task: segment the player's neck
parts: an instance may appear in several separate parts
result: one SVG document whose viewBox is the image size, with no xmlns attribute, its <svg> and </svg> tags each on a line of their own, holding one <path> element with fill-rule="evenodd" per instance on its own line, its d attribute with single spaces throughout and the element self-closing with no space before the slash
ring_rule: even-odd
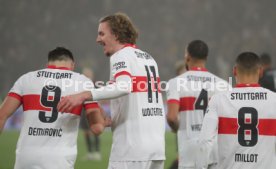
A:
<svg viewBox="0 0 276 169">
<path fill-rule="evenodd" d="M 136 45 L 135 44 L 125 43 L 116 43 L 118 44 L 114 45 L 114 53 L 112 53 L 112 55 L 122 49 L 126 47 L 132 47 L 136 48 Z"/>
<path fill-rule="evenodd" d="M 115 49 L 113 54 L 120 50 L 124 48 L 125 44 L 117 43 L 118 44 L 114 45 L 114 49 Z"/>
<path fill-rule="evenodd" d="M 259 80 L 259 76 L 253 75 L 240 75 L 236 77 L 237 84 L 257 84 Z"/>
<path fill-rule="evenodd" d="M 58 68 L 60 67 L 67 68 L 71 70 L 73 70 L 74 66 L 74 64 L 70 61 L 50 61 L 49 63 L 48 61 L 48 66 L 54 66 Z"/>
<path fill-rule="evenodd" d="M 193 68 L 204 68 L 205 70 L 205 62 L 195 61 L 193 62 L 192 62 L 187 66 L 189 66 L 189 70 Z"/>
</svg>

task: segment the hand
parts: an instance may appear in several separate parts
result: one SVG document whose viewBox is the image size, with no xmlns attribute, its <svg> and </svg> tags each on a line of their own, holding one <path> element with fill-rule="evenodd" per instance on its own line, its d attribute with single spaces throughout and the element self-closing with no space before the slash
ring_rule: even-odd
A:
<svg viewBox="0 0 276 169">
<path fill-rule="evenodd" d="M 90 91 L 86 91 L 84 92 L 72 95 L 66 96 L 63 98 L 62 98 L 58 104 L 57 108 L 59 112 L 71 112 L 73 108 L 77 107 L 78 106 L 82 105 L 85 100 L 92 99 L 92 96 Z"/>
<path fill-rule="evenodd" d="M 111 127 L 112 121 L 110 117 L 106 116 L 105 119 L 105 127 Z"/>
</svg>

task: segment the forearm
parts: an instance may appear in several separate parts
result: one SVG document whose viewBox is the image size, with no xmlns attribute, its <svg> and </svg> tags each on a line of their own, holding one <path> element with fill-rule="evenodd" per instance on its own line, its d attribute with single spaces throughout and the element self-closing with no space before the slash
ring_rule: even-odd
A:
<svg viewBox="0 0 276 169">
<path fill-rule="evenodd" d="M 177 132 L 177 131 L 179 127 L 179 122 L 176 120 L 173 121 L 169 120 L 168 119 L 168 123 L 171 128 L 173 132 Z"/>
<path fill-rule="evenodd" d="M 2 133 L 6 120 L 6 118 L 0 116 L 0 135 Z"/>
<path fill-rule="evenodd" d="M 20 101 L 12 97 L 8 97 L 10 96 L 6 97 L 1 106 L 0 107 L 0 133 L 1 133 L 4 127 L 6 121 L 16 110 L 20 105 L 21 103 Z"/>
<path fill-rule="evenodd" d="M 169 125 L 174 132 L 178 132 L 177 131 L 179 127 L 179 115 L 178 117 L 179 109 L 179 104 L 171 103 L 173 104 L 169 103 L 168 104 L 168 111 L 166 119 L 167 117 L 167 121 Z"/>
<path fill-rule="evenodd" d="M 104 117 L 105 119 L 104 115 L 101 110 L 101 107 L 98 108 L 92 109 L 90 109 L 86 110 L 86 114 L 89 124 L 91 130 L 95 135 L 99 135 L 100 134 L 104 131 L 105 127 L 105 122 Z"/>
</svg>

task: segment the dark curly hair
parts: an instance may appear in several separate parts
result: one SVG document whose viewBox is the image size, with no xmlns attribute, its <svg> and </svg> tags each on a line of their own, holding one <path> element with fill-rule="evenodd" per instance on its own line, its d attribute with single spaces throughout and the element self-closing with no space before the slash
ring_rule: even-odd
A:
<svg viewBox="0 0 276 169">
<path fill-rule="evenodd" d="M 138 33 L 135 27 L 130 19 L 126 14 L 119 12 L 102 18 L 101 18 L 99 22 L 101 23 L 106 22 L 108 23 L 110 27 L 112 32 L 117 38 L 117 39 L 119 42 L 124 44 L 125 43 L 135 44 L 138 37 Z"/>
</svg>

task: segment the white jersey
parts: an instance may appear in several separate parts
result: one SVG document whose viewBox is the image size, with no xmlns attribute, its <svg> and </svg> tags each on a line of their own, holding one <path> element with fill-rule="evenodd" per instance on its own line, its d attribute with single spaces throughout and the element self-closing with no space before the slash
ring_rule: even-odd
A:
<svg viewBox="0 0 276 169">
<path fill-rule="evenodd" d="M 89 88 L 93 87 L 93 83 L 89 79 L 84 76 L 69 70 L 60 69 L 53 66 L 48 66 L 48 68 L 27 73 L 20 77 L 13 86 L 8 95 L 21 101 L 24 110 L 23 117 L 23 126 L 22 126 L 16 150 L 16 160 L 15 169 L 33 169 L 37 168 L 46 169 L 58 169 L 62 168 L 67 169 L 73 169 L 77 153 L 77 143 L 76 145 L 79 124 L 82 106 L 73 109 L 72 112 L 61 113 L 57 111 L 57 105 L 61 98 L 68 95 L 84 91 L 85 83 Z M 98 107 L 97 103 L 85 103 L 86 109 Z"/>
<path fill-rule="evenodd" d="M 204 115 L 207 109 L 208 101 L 213 94 L 222 90 L 226 90 L 230 88 L 227 82 L 223 80 L 209 72 L 205 69 L 196 67 L 172 79 L 168 83 L 168 87 L 167 96 L 168 104 L 173 103 L 179 104 L 179 128 L 177 132 L 178 140 L 179 166 L 188 167 L 195 167 L 195 149 L 197 146 L 197 142 L 202 125 Z M 210 163 L 216 162 L 216 150 L 214 147 L 214 154 L 210 158 Z"/>
<path fill-rule="evenodd" d="M 218 135 L 219 164 L 218 169 L 275 169 L 276 165 L 276 105 L 276 94 L 266 89 L 254 84 L 249 85 L 242 84 L 239 85 L 230 92 L 221 93 L 212 97 L 209 105 L 208 112 L 205 116 L 200 141 L 202 145 L 202 150 L 208 150 L 209 143 L 212 142 L 214 136 Z M 200 152 L 200 155 L 207 154 L 204 152 Z"/>
<path fill-rule="evenodd" d="M 130 94 L 111 100 L 111 114 L 112 122 L 113 140 L 110 161 L 137 161 L 160 160 L 165 160 L 165 116 L 161 92 L 158 89 L 158 85 L 160 81 L 157 64 L 153 58 L 147 53 L 135 48 L 135 46 L 126 46 L 111 56 L 110 60 L 111 68 L 111 80 L 116 82 L 116 78 L 126 75 L 131 77 L 132 81 L 132 90 Z"/>
</svg>

